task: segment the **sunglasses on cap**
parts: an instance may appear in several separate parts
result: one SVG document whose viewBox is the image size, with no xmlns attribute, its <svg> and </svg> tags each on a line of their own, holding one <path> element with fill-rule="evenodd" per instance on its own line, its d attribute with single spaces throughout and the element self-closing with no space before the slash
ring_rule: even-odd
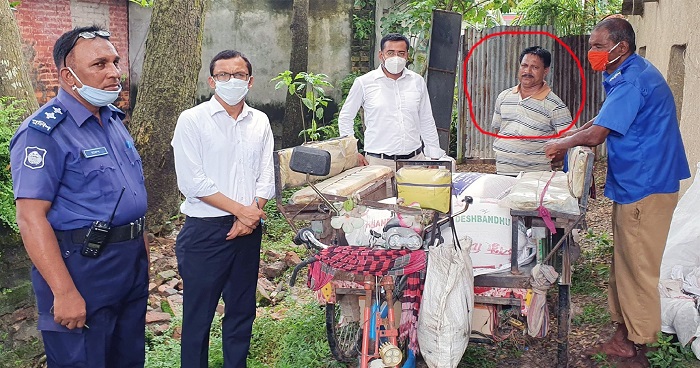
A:
<svg viewBox="0 0 700 368">
<path fill-rule="evenodd" d="M 72 50 L 77 42 L 79 38 L 88 39 L 93 39 L 98 36 L 105 39 L 109 39 L 111 35 L 110 31 L 102 30 L 98 30 L 96 31 L 87 31 L 79 33 L 77 37 L 73 41 L 70 47 L 66 53 L 64 57 L 64 67 L 66 64 L 66 60 L 67 56 Z"/>
</svg>

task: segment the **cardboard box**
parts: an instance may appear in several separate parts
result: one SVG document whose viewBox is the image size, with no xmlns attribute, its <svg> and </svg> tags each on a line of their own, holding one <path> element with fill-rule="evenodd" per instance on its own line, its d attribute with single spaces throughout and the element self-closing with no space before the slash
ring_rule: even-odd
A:
<svg viewBox="0 0 700 368">
<path fill-rule="evenodd" d="M 488 337 L 492 336 L 492 332 L 497 324 L 497 315 L 500 305 L 488 305 L 475 303 L 472 318 L 471 331 L 470 338 L 484 338 L 484 336 Z"/>
</svg>

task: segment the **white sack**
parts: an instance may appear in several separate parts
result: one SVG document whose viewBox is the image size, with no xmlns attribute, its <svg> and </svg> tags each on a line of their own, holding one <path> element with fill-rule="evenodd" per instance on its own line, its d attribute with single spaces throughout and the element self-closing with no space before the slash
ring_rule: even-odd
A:
<svg viewBox="0 0 700 368">
<path fill-rule="evenodd" d="M 696 166 L 696 174 L 693 183 L 680 200 L 674 211 L 660 269 L 660 278 L 662 331 L 676 334 L 680 342 L 684 345 L 694 338 L 691 347 L 696 357 L 700 359 L 700 339 L 695 338 L 700 336 L 700 315 L 692 300 L 681 294 L 681 287 L 690 292 L 698 292 L 698 277 L 700 265 L 700 221 L 698 221 L 697 209 L 700 208 L 700 181 L 697 174 L 697 168 L 700 168 L 700 162 Z M 670 299 L 663 296 L 677 296 Z"/>
<path fill-rule="evenodd" d="M 417 335 L 421 352 L 429 368 L 444 368 L 457 367 L 467 347 L 471 330 L 471 324 L 474 302 L 474 289 L 471 260 L 469 256 L 471 242 L 468 238 L 460 243 L 462 249 L 456 249 L 452 242 L 447 242 L 429 249 L 427 271 L 421 306 L 419 314 Z"/>
<path fill-rule="evenodd" d="M 670 278 L 671 269 L 676 265 L 692 267 L 700 266 L 700 221 L 698 221 L 698 208 L 700 208 L 700 181 L 698 177 L 696 168 L 696 175 L 691 186 L 679 201 L 673 214 L 666 246 L 662 260 L 660 278 L 665 279 Z M 700 162 L 696 166 L 700 169 Z"/>
<path fill-rule="evenodd" d="M 472 243 L 470 255 L 475 276 L 489 273 L 498 272 L 510 268 L 512 241 L 512 217 L 508 208 L 502 207 L 494 200 L 483 200 L 476 198 L 467 211 L 454 217 L 456 233 L 460 242 L 471 237 Z M 442 233 L 446 240 L 451 239 L 450 234 Z M 525 238 L 522 245 L 526 244 Z"/>
</svg>

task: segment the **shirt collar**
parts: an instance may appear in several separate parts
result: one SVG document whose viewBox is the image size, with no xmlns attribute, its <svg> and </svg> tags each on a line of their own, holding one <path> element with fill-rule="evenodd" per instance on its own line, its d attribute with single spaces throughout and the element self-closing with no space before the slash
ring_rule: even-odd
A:
<svg viewBox="0 0 700 368">
<path fill-rule="evenodd" d="M 382 67 L 381 63 L 378 68 L 369 73 L 373 73 L 372 76 L 375 80 L 383 78 L 391 79 L 385 74 L 382 68 Z M 397 80 L 407 77 L 408 77 L 407 69 L 405 67 L 402 72 L 402 74 Z"/>
<path fill-rule="evenodd" d="M 635 53 L 633 53 L 623 61 L 623 63 L 616 69 L 611 73 L 607 73 L 607 71 L 603 72 L 604 79 L 608 79 L 608 77 L 612 75 L 617 74 L 617 72 L 622 72 L 635 62 L 639 56 Z"/>
<path fill-rule="evenodd" d="M 56 98 L 70 114 L 70 115 L 75 122 L 80 128 L 88 119 L 95 117 L 84 105 L 73 96 L 62 88 L 60 87 Z M 100 115 L 103 123 L 111 122 L 110 117 L 114 117 L 114 115 L 125 116 L 122 111 L 110 104 L 111 105 L 105 106 L 100 108 Z"/>
<path fill-rule="evenodd" d="M 217 95 L 213 95 L 208 103 L 208 107 L 210 116 L 213 116 L 219 113 L 224 113 L 222 114 L 228 115 L 228 113 L 219 101 L 215 97 Z M 238 117 L 237 121 L 242 119 L 253 113 L 253 109 L 248 106 L 246 102 L 244 102 L 242 110 Z"/>
<path fill-rule="evenodd" d="M 603 72 L 603 86 L 607 93 L 610 89 L 617 85 L 621 83 L 625 80 L 623 75 L 627 68 L 640 60 L 640 58 L 635 52 L 623 61 L 623 62 L 618 68 L 611 73 Z"/>
<path fill-rule="evenodd" d="M 540 101 L 544 100 L 551 91 L 551 89 L 548 85 L 546 81 L 544 81 L 544 83 L 540 90 L 539 90 L 534 94 L 528 97 L 528 98 L 532 98 Z M 520 93 L 520 84 L 519 84 L 512 88 L 512 93 L 515 94 Z"/>
</svg>

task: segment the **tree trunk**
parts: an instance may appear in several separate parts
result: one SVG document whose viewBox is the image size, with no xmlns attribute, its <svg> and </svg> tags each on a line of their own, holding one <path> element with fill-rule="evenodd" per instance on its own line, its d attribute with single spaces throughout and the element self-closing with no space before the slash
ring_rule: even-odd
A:
<svg viewBox="0 0 700 368">
<path fill-rule="evenodd" d="M 36 334 L 35 300 L 33 296 L 29 273 L 31 263 L 18 234 L 0 221 L 0 336 L 0 351 L 3 351 L 0 363 L 14 361 L 34 361 L 43 351 Z M 27 64 L 22 54 L 20 32 L 8 1 L 0 0 L 0 73 L 0 96 L 10 96 L 22 101 L 14 106 L 25 110 L 22 120 L 39 108 L 29 76 Z M 9 182 L 9 165 L 9 152 L 5 151 L 0 159 L 0 183 L 0 192 L 4 190 L 2 185 Z M 7 199 L 5 192 L 0 194 L 0 206 L 6 206 L 5 210 L 13 210 L 14 203 L 11 193 Z"/>
<path fill-rule="evenodd" d="M 0 29 L 0 96 L 11 96 L 23 101 L 16 106 L 23 109 L 25 110 L 22 120 L 39 108 L 30 79 L 27 66 L 22 54 L 20 32 L 8 1 L 0 1 L 0 22 L 3 26 Z"/>
<path fill-rule="evenodd" d="M 293 5 L 293 9 L 292 22 L 290 27 L 292 40 L 291 47 L 290 66 L 290 70 L 294 76 L 301 71 L 307 71 L 308 65 L 308 45 L 309 39 L 308 22 L 309 0 L 294 0 Z M 287 94 L 286 99 L 283 123 L 283 132 L 281 145 L 283 148 L 295 146 L 300 144 L 305 140 L 298 135 L 304 128 L 302 118 L 302 114 L 306 113 L 301 104 L 297 96 Z M 306 129 L 310 126 L 308 121 L 306 125 Z"/>
<path fill-rule="evenodd" d="M 155 2 L 146 43 L 143 73 L 139 86 L 133 114 L 129 127 L 142 158 L 148 196 L 148 222 L 155 232 L 177 212 L 180 200 L 174 166 L 173 152 L 170 144 L 179 113 L 195 104 L 198 75 L 202 65 L 201 59 L 205 12 L 208 8 L 209 0 L 160 0 Z"/>
</svg>

